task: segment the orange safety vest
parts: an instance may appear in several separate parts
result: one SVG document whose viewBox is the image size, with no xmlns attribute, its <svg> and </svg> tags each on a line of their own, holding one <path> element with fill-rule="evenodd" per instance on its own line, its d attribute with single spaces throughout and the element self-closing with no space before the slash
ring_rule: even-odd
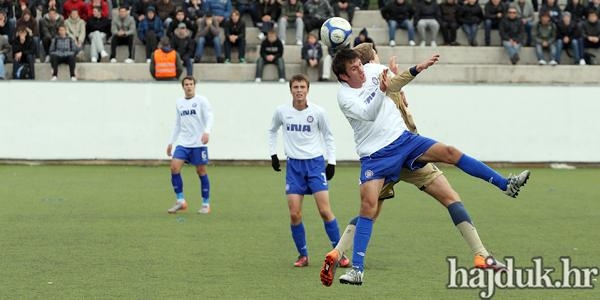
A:
<svg viewBox="0 0 600 300">
<path fill-rule="evenodd" d="M 155 70 L 155 78 L 172 78 L 176 77 L 176 51 L 165 52 L 160 49 L 154 50 Z"/>
</svg>

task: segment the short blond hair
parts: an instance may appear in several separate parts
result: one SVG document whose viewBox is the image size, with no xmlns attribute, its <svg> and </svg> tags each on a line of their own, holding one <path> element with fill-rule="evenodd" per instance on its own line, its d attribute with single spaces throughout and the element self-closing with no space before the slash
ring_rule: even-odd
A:
<svg viewBox="0 0 600 300">
<path fill-rule="evenodd" d="M 366 64 L 373 60 L 375 57 L 374 52 L 374 48 L 372 43 L 362 43 L 360 44 L 355 46 L 351 49 L 357 53 L 360 59 L 362 64 Z"/>
</svg>

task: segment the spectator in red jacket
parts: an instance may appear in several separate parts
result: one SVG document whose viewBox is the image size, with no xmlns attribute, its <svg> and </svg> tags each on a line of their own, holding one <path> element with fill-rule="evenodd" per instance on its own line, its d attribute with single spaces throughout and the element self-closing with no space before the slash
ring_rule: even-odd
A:
<svg viewBox="0 0 600 300">
<path fill-rule="evenodd" d="M 72 10 L 78 10 L 80 18 L 84 20 L 88 19 L 87 11 L 87 7 L 86 2 L 85 4 L 83 0 L 67 0 L 63 5 L 63 16 L 65 19 L 69 18 L 70 14 Z"/>
<path fill-rule="evenodd" d="M 109 19 L 109 7 L 107 1 L 108 0 L 91 0 L 91 1 L 87 3 L 87 10 L 86 17 L 84 18 L 82 17 L 83 20 L 87 22 L 93 15 L 93 8 L 96 7 L 100 7 L 101 15 L 101 17 Z"/>
</svg>

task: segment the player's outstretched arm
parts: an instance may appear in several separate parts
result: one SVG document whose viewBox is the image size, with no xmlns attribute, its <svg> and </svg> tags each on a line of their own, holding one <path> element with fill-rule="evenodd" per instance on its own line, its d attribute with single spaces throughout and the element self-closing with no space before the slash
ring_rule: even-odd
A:
<svg viewBox="0 0 600 300">
<path fill-rule="evenodd" d="M 429 58 L 421 63 L 416 65 L 415 67 L 417 72 L 419 72 L 419 73 L 433 65 L 439 61 L 440 54 L 434 54 Z"/>
</svg>

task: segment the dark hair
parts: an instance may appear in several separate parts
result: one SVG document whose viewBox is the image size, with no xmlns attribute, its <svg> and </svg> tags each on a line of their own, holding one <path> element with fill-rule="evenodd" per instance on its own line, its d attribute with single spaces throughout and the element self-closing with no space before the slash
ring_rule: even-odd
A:
<svg viewBox="0 0 600 300">
<path fill-rule="evenodd" d="M 346 74 L 346 64 L 350 63 L 359 58 L 357 53 L 351 49 L 346 48 L 342 48 L 337 51 L 333 60 L 332 64 L 332 68 L 334 73 L 338 79 L 338 81 L 344 81 L 340 79 L 340 75 Z"/>
<path fill-rule="evenodd" d="M 125 6 L 126 5 L 121 5 L 119 8 L 119 10 L 124 9 L 125 10 L 129 10 L 129 7 Z"/>
<path fill-rule="evenodd" d="M 294 82 L 302 81 L 306 82 L 307 86 L 307 88 L 310 88 L 310 81 L 307 75 L 300 73 L 292 76 L 289 81 L 289 87 L 291 91 L 293 81 Z"/>
<path fill-rule="evenodd" d="M 194 82 L 194 86 L 196 84 L 196 80 L 193 76 L 189 75 L 188 75 L 184 77 L 181 82 L 182 87 L 184 86 L 184 82 L 187 80 L 190 80 Z"/>
</svg>

